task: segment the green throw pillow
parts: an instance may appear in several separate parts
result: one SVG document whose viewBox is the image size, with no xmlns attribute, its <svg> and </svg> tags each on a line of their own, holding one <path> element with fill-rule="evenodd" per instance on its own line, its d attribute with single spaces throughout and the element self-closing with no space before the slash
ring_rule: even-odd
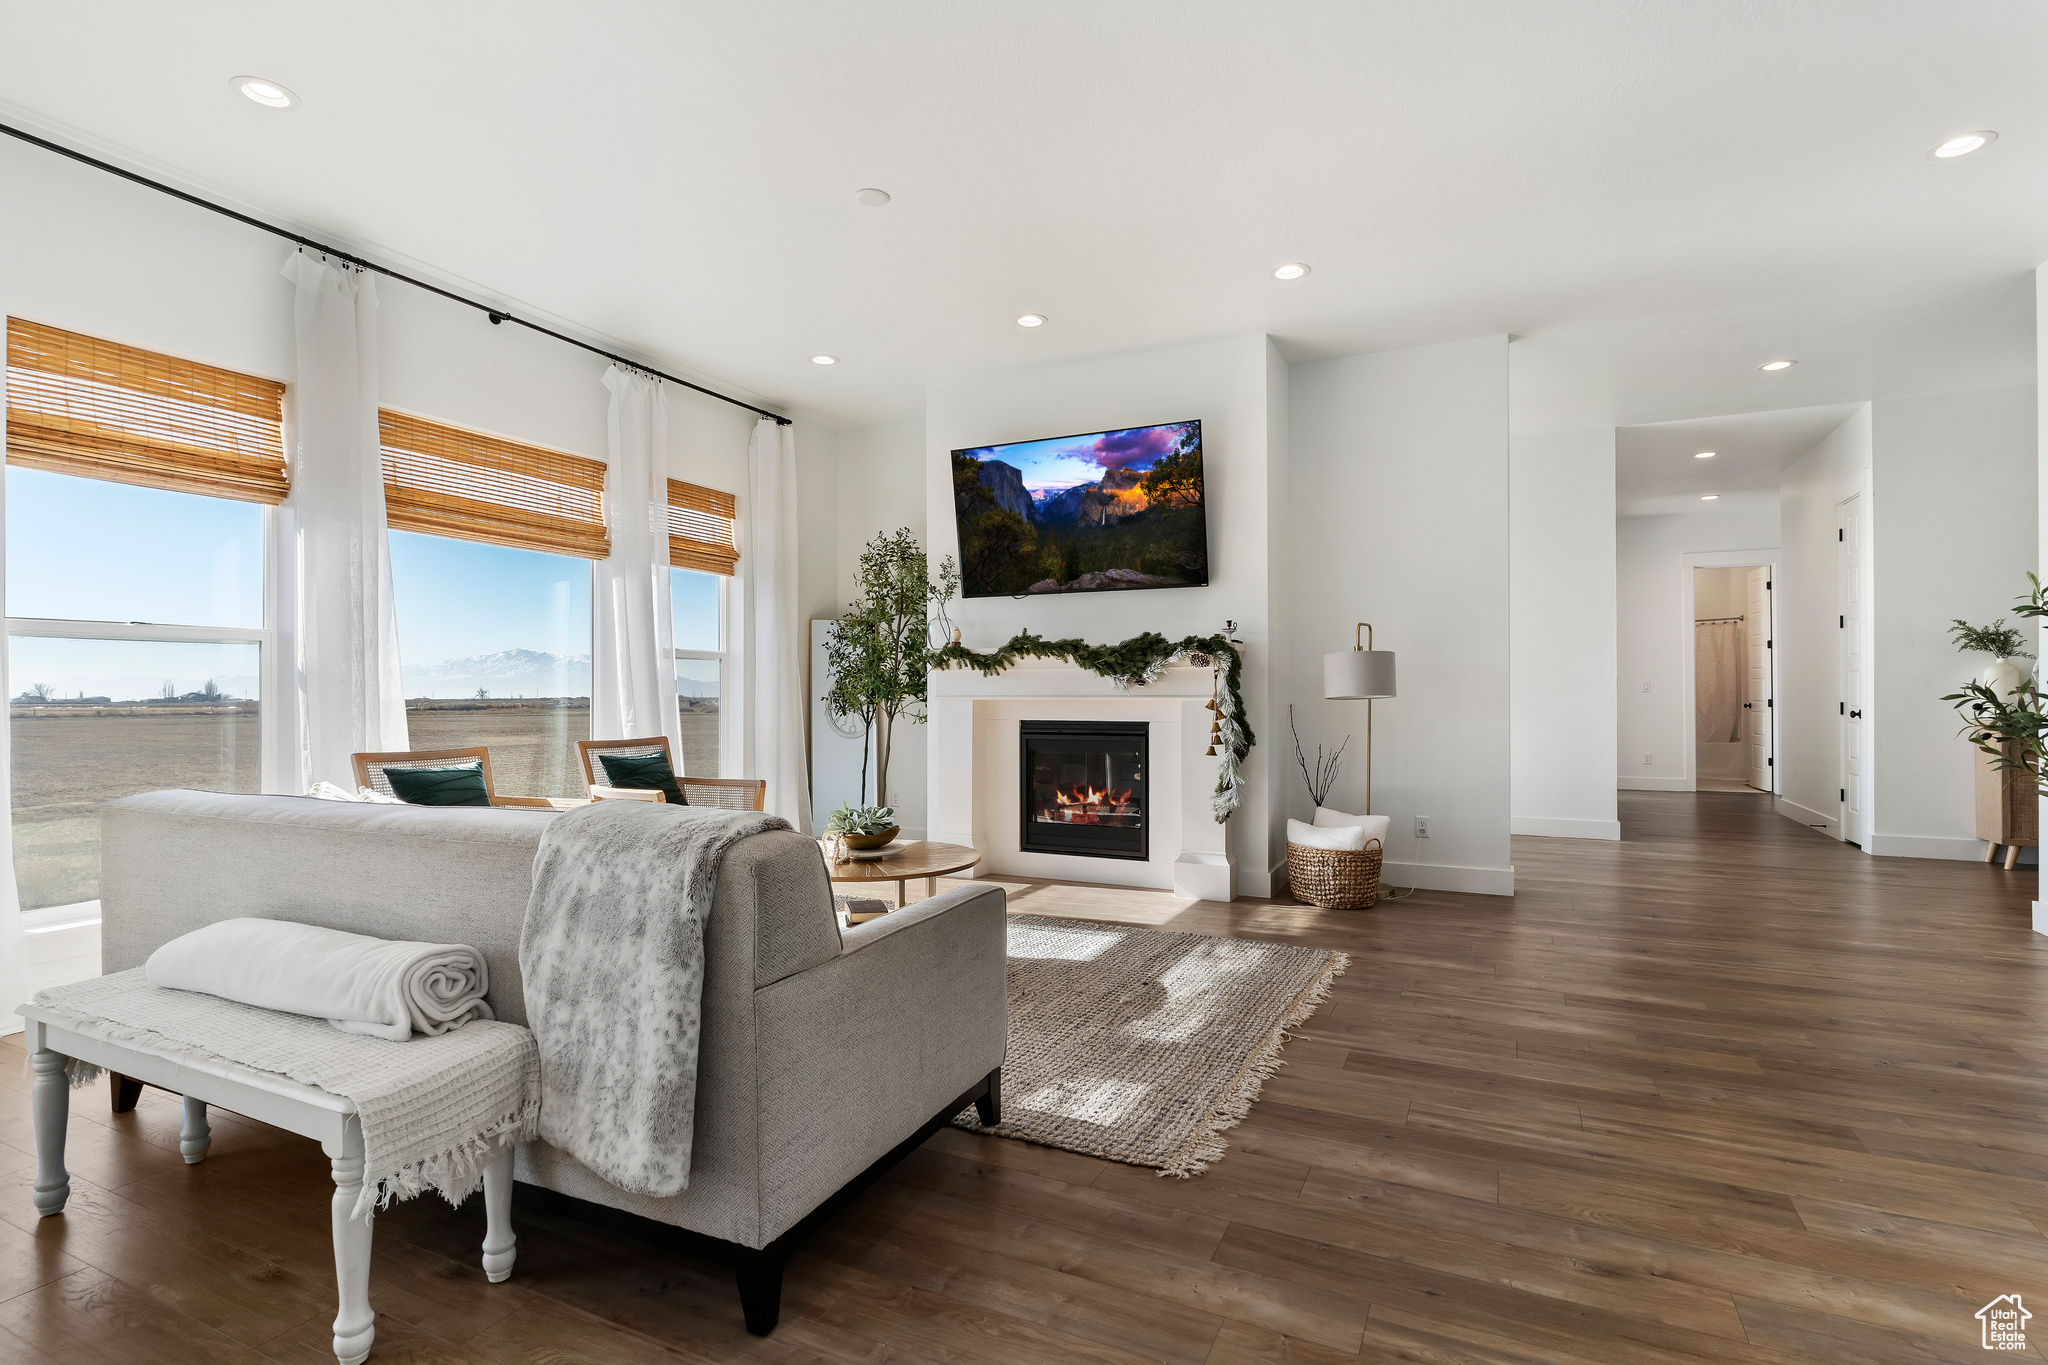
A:
<svg viewBox="0 0 2048 1365">
<path fill-rule="evenodd" d="M 661 790 L 670 804 L 685 805 L 687 801 L 667 758 L 661 753 L 633 756 L 614 755 L 599 753 L 598 758 L 607 779 L 605 785 L 632 790 Z"/>
<path fill-rule="evenodd" d="M 406 803 L 433 806 L 488 806 L 492 803 L 479 765 L 445 768 L 387 768 L 384 773 L 395 794 Z"/>
</svg>

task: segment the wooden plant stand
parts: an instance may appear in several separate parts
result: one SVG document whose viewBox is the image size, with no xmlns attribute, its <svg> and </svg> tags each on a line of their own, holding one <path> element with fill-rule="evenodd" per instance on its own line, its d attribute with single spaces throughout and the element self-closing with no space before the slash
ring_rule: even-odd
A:
<svg viewBox="0 0 2048 1365">
<path fill-rule="evenodd" d="M 2006 847 L 2005 870 L 2014 869 L 2020 848 L 2038 846 L 2039 804 L 2031 774 L 2022 769 L 1997 767 L 1992 756 L 1976 749 L 1975 807 L 1977 837 L 1987 841 L 1983 861 L 1991 862 L 2000 846 Z"/>
</svg>

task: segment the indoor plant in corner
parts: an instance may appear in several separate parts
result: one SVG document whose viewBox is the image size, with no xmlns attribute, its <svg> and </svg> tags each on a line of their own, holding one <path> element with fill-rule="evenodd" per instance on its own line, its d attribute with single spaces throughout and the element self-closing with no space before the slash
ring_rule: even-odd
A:
<svg viewBox="0 0 2048 1365">
<path fill-rule="evenodd" d="M 2044 758 L 2048 758 L 2048 700 L 2036 676 L 2012 663 L 2011 659 L 2031 657 L 2023 647 L 2026 639 L 2019 629 L 2005 627 L 2002 619 L 1989 627 L 1972 627 L 1958 618 L 1949 632 L 1964 652 L 1991 652 L 1997 661 L 1959 691 L 1941 698 L 1954 705 L 1965 721 L 1963 733 L 2001 769 L 2026 771 L 2042 795 L 2048 797 L 2048 781 L 2044 781 Z M 2037 575 L 2030 573 L 2031 595 L 2015 602 L 2015 614 L 2024 618 L 2048 618 L 2048 589 Z"/>
<path fill-rule="evenodd" d="M 835 719 L 852 719 L 862 724 L 863 746 L 861 797 L 865 801 L 868 742 L 872 739 L 876 770 L 875 805 L 886 806 L 888 773 L 894 728 L 898 720 L 923 723 L 928 669 L 933 651 L 927 613 L 952 597 L 960 581 L 953 560 L 943 559 L 936 582 L 929 576 L 926 552 L 908 528 L 875 536 L 861 553 L 858 575 L 859 599 L 827 631 L 825 650 L 832 681 L 824 700 Z"/>
</svg>

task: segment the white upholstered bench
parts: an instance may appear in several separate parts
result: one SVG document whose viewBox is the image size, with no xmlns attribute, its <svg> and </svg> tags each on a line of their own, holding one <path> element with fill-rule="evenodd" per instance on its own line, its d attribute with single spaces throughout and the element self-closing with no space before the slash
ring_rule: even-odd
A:
<svg viewBox="0 0 2048 1365">
<path fill-rule="evenodd" d="M 41 1217 L 61 1214 L 70 1192 L 64 1154 L 69 1108 L 68 1058 L 182 1095 L 183 1115 L 180 1150 L 187 1164 L 202 1161 L 211 1142 L 207 1113 L 209 1104 L 319 1141 L 330 1161 L 335 1191 L 330 1205 L 339 1299 L 332 1346 L 342 1365 L 358 1365 L 369 1355 L 376 1331 L 367 1293 L 373 1230 L 372 1213 L 354 1214 L 364 1182 L 363 1138 L 352 1101 L 282 1075 L 215 1059 L 161 1055 L 143 1047 L 99 1036 L 91 1022 L 80 1022 L 33 1003 L 17 1011 L 27 1020 L 25 1040 L 33 1071 L 32 1102 L 37 1154 L 34 1204 Z M 510 1275 L 516 1256 L 516 1240 L 509 1225 L 513 1176 L 512 1143 L 505 1142 L 483 1175 L 487 1227 L 481 1263 L 490 1282 L 502 1282 Z"/>
</svg>

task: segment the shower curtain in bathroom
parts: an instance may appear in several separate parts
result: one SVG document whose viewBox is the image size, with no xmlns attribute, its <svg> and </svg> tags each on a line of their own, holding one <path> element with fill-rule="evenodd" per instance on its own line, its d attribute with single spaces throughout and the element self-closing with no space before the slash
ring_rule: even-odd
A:
<svg viewBox="0 0 2048 1365">
<path fill-rule="evenodd" d="M 1702 743 L 1723 743 L 1740 739 L 1741 651 L 1740 619 L 1696 622 L 1696 741 Z"/>
</svg>

